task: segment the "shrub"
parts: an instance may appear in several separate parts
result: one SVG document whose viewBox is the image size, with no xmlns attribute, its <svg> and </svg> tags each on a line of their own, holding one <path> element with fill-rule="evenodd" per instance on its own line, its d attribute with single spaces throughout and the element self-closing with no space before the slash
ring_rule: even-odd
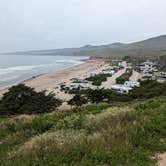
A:
<svg viewBox="0 0 166 166">
<path fill-rule="evenodd" d="M 104 89 L 98 89 L 92 90 L 94 89 L 89 89 L 89 92 L 88 90 L 86 95 L 87 97 L 90 101 L 90 102 L 94 103 L 98 103 L 102 102 L 107 99 L 108 99 L 109 96 L 108 91 L 107 91 Z"/>
<path fill-rule="evenodd" d="M 79 94 L 76 95 L 70 100 L 68 102 L 69 105 L 82 106 L 82 105 L 87 103 L 87 102 L 86 98 Z"/>
<path fill-rule="evenodd" d="M 132 70 L 131 69 L 127 69 L 129 70 L 126 70 L 126 72 L 116 79 L 116 83 L 120 84 L 124 84 L 125 81 L 129 81 L 129 77 L 130 78 L 132 74 Z"/>
<path fill-rule="evenodd" d="M 89 77 L 90 78 L 86 78 L 87 81 L 92 81 L 92 85 L 99 86 L 103 83 L 101 82 L 107 81 L 107 77 L 111 77 L 113 75 L 109 74 L 97 74 L 97 75 Z"/>
<path fill-rule="evenodd" d="M 126 102 L 136 100 L 143 100 L 159 96 L 166 96 L 166 90 L 165 92 L 166 87 L 166 83 L 159 83 L 155 81 L 149 80 L 145 80 L 147 81 L 141 81 L 140 83 L 141 86 L 137 88 L 135 88 L 127 94 L 121 94 L 117 92 L 115 92 L 110 89 L 90 89 L 82 90 L 76 89 L 69 92 L 72 94 L 80 94 L 86 96 L 88 100 L 92 103 L 109 102 Z"/>
<path fill-rule="evenodd" d="M 141 82 L 141 86 L 138 88 L 133 89 L 130 93 L 130 96 L 134 99 L 146 99 L 155 97 L 160 96 L 166 96 L 166 90 L 165 92 L 166 87 L 166 83 L 159 83 L 155 81 L 150 80 L 146 80 Z"/>
<path fill-rule="evenodd" d="M 49 112 L 54 110 L 59 106 L 61 105 L 61 101 L 60 100 L 55 98 L 54 95 L 55 94 L 50 93 L 47 95 L 46 96 L 45 91 L 40 92 L 36 92 L 33 88 L 28 87 L 22 84 L 19 84 L 19 85 L 11 87 L 8 92 L 4 94 L 0 102 L 0 114 L 7 115 L 26 114 L 33 114 L 38 113 Z"/>
</svg>

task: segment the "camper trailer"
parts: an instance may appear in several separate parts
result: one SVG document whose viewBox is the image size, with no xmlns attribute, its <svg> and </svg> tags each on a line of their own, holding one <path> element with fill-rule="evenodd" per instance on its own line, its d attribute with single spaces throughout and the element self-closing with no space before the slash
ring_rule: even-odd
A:
<svg viewBox="0 0 166 166">
<path fill-rule="evenodd" d="M 113 91 L 124 94 L 128 94 L 131 89 L 132 91 L 132 88 L 124 86 L 125 85 L 113 85 L 111 88 Z"/>
<path fill-rule="evenodd" d="M 140 87 L 140 83 L 139 82 L 129 81 L 125 81 L 124 86 L 132 88 L 136 87 Z"/>
</svg>

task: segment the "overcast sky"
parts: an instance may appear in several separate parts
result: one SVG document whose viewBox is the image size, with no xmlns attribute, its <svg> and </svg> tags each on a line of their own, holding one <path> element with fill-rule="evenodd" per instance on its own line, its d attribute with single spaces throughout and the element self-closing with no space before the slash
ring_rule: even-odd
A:
<svg viewBox="0 0 166 166">
<path fill-rule="evenodd" d="M 20 50 L 47 49 L 53 48 L 74 47 L 82 46 L 88 44 L 103 44 L 115 42 L 128 42 L 140 40 L 151 37 L 163 34 L 166 34 L 166 0 L 93 0 L 0 0 L 0 52 L 6 52 Z"/>
</svg>

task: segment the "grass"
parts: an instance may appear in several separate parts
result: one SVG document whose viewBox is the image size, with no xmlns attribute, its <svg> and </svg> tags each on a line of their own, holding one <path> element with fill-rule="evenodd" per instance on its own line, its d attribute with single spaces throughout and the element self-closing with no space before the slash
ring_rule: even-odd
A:
<svg viewBox="0 0 166 166">
<path fill-rule="evenodd" d="M 18 122 L 14 119 L 23 119 L 20 117 L 13 117 L 1 119 L 0 125 L 1 129 L 0 140 L 0 165 L 11 165 L 13 166 L 18 165 L 22 166 L 27 165 L 40 165 L 42 166 L 47 165 L 82 166 L 99 166 L 106 164 L 117 166 L 121 166 L 125 165 L 130 166 L 150 166 L 156 165 L 156 161 L 151 157 L 158 152 L 166 152 L 166 99 L 156 98 L 157 99 L 152 99 L 142 103 L 130 103 L 104 104 L 92 105 L 76 109 L 64 111 L 60 111 L 49 114 L 41 114 L 31 118 L 30 117 L 22 118 L 25 120 L 19 120 Z"/>
</svg>

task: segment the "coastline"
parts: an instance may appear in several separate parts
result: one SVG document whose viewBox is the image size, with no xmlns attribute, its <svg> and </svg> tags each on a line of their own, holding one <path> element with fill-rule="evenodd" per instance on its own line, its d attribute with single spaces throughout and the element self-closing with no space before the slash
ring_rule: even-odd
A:
<svg viewBox="0 0 166 166">
<path fill-rule="evenodd" d="M 45 90 L 49 92 L 53 92 L 60 98 L 64 100 L 69 98 L 69 96 L 62 94 L 58 91 L 57 92 L 56 87 L 60 84 L 65 82 L 67 85 L 70 81 L 70 79 L 77 77 L 85 77 L 90 73 L 99 69 L 103 63 L 103 60 L 95 59 L 96 60 L 86 59 L 88 60 L 84 60 L 83 59 L 84 63 L 67 68 L 57 71 L 38 75 L 21 82 L 19 83 L 22 83 L 33 88 L 37 91 L 40 91 Z M 7 87 L 0 89 L 0 95 L 2 98 L 2 95 L 12 86 L 8 86 L 10 87 Z"/>
<path fill-rule="evenodd" d="M 46 73 L 58 71 L 68 68 L 84 63 L 85 61 L 89 59 L 89 56 L 84 57 L 64 56 L 66 57 L 56 56 L 25 56 L 19 55 L 9 56 L 1 55 L 0 58 L 1 58 L 0 65 L 0 79 L 1 77 L 0 84 L 0 90 L 2 90 L 26 81 L 33 78 L 37 77 L 43 74 L 48 74 Z M 11 60 L 8 62 L 9 58 Z"/>
</svg>

